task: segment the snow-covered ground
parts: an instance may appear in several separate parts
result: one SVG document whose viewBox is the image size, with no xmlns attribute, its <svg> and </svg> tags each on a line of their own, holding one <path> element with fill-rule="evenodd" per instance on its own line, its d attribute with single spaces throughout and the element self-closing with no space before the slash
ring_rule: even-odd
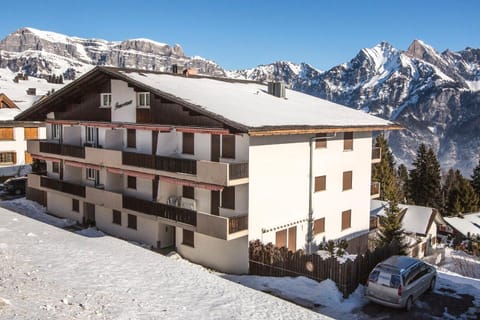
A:
<svg viewBox="0 0 480 320">
<path fill-rule="evenodd" d="M 311 319 L 332 317 L 338 319 L 365 319 L 371 316 L 361 311 L 369 302 L 364 296 L 364 286 L 359 286 L 355 292 L 345 300 L 332 281 L 327 280 L 320 283 L 304 277 L 292 278 L 278 278 L 254 276 L 242 276 L 216 273 L 182 259 L 177 253 L 165 257 L 134 244 L 111 237 L 93 228 L 85 229 L 75 233 L 60 229 L 70 225 L 72 221 L 56 218 L 44 213 L 44 207 L 24 199 L 0 202 L 0 206 L 22 213 L 22 215 L 0 208 L 0 319 L 195 319 Z M 451 261 L 458 253 L 447 250 L 442 259 L 430 258 L 439 262 L 436 294 L 455 296 L 469 295 L 473 297 L 473 306 L 461 318 L 469 319 L 480 311 L 480 280 L 461 276 L 454 271 L 461 272 Z M 480 268 L 478 260 L 469 257 L 471 268 Z M 452 318 L 445 305 L 445 317 Z M 421 308 L 427 302 L 417 301 Z M 306 308 L 295 305 L 285 300 L 291 301 Z"/>
<path fill-rule="evenodd" d="M 24 212 L 25 216 L 0 207 L 0 319 L 287 319 L 321 319 L 326 317 L 286 301 L 221 278 L 205 269 L 180 259 L 173 259 L 110 236 L 103 236 L 94 230 L 84 231 L 84 235 L 67 231 L 49 224 L 60 226 L 68 225 L 69 221 L 48 216 L 42 213 L 42 208 L 28 200 L 1 201 L 2 206 Z"/>
</svg>

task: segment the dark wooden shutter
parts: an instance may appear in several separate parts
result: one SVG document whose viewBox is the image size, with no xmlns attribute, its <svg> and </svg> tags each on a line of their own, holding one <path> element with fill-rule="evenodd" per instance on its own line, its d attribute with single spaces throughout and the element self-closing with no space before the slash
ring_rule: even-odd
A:
<svg viewBox="0 0 480 320">
<path fill-rule="evenodd" d="M 191 199 L 194 199 L 194 187 L 188 186 L 183 186 L 182 195 L 183 197 Z"/>
<path fill-rule="evenodd" d="M 314 233 L 315 235 L 318 234 L 325 232 L 325 218 L 319 218 L 321 219 L 316 219 L 314 222 Z"/>
<path fill-rule="evenodd" d="M 136 177 L 132 176 L 127 176 L 127 188 L 134 189 L 136 189 Z"/>
<path fill-rule="evenodd" d="M 33 161 L 33 159 L 30 153 L 26 151 L 25 152 L 25 163 L 27 164 L 31 164 Z"/>
<path fill-rule="evenodd" d="M 353 132 L 345 132 L 344 135 L 344 150 L 353 150 Z"/>
<path fill-rule="evenodd" d="M 75 199 L 72 199 L 72 211 L 79 212 L 79 200 Z"/>
<path fill-rule="evenodd" d="M 127 129 L 127 147 L 130 148 L 136 148 L 136 130 L 134 129 Z"/>
<path fill-rule="evenodd" d="M 343 172 L 343 190 L 348 190 L 352 189 L 352 171 L 345 171 L 347 172 Z"/>
<path fill-rule="evenodd" d="M 281 230 L 276 232 L 275 246 L 280 248 L 281 247 L 286 247 L 287 245 L 287 230 L 285 229 L 286 230 Z"/>
<path fill-rule="evenodd" d="M 189 230 L 183 229 L 183 237 L 182 244 L 187 245 L 193 247 L 194 247 L 194 232 Z"/>
<path fill-rule="evenodd" d="M 218 162 L 220 157 L 220 137 L 221 136 L 212 134 L 211 137 L 211 161 L 216 162 Z"/>
<path fill-rule="evenodd" d="M 234 159 L 235 157 L 235 135 L 222 135 L 222 157 L 225 158 L 230 158 Z"/>
<path fill-rule="evenodd" d="M 214 215 L 219 215 L 220 199 L 220 193 L 221 192 L 212 190 L 211 193 L 211 214 Z"/>
<path fill-rule="evenodd" d="M 342 212 L 342 231 L 351 227 L 351 210 L 347 210 Z"/>
<path fill-rule="evenodd" d="M 315 177 L 315 192 L 322 191 L 326 190 L 326 176 L 319 176 Z"/>
<path fill-rule="evenodd" d="M 234 210 L 235 208 L 235 187 L 231 186 L 233 187 L 225 187 L 222 192 L 222 207 L 225 208 Z"/>
<path fill-rule="evenodd" d="M 316 135 L 317 139 L 315 141 L 315 148 L 326 148 L 327 146 L 327 142 L 326 135 L 325 133 L 321 133 Z"/>
<path fill-rule="evenodd" d="M 112 221 L 114 224 L 121 225 L 121 212 L 117 210 L 113 210 L 112 213 L 113 218 Z"/>
<path fill-rule="evenodd" d="M 188 133 L 184 132 L 182 135 L 182 153 L 187 154 L 194 154 L 194 133 Z"/>
<path fill-rule="evenodd" d="M 288 249 L 291 251 L 295 252 L 296 250 L 296 242 L 297 228 L 298 227 L 294 226 L 288 229 Z"/>
<path fill-rule="evenodd" d="M 127 227 L 133 229 L 137 230 L 137 216 L 130 214 L 128 214 L 128 223 Z"/>
</svg>

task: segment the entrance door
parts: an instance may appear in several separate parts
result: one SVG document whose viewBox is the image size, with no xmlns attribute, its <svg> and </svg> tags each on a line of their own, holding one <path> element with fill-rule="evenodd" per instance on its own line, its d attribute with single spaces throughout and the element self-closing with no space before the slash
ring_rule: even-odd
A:
<svg viewBox="0 0 480 320">
<path fill-rule="evenodd" d="M 220 135 L 216 135 L 212 134 L 211 137 L 211 161 L 216 162 L 218 162 L 220 157 Z"/>
<path fill-rule="evenodd" d="M 95 225 L 95 205 L 90 203 L 84 202 L 84 223 L 90 225 Z"/>
</svg>

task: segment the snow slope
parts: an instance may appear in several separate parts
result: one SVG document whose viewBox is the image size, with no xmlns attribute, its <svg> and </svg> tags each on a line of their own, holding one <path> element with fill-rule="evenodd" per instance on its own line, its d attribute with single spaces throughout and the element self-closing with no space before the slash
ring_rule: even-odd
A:
<svg viewBox="0 0 480 320">
<path fill-rule="evenodd" d="M 253 290 L 221 278 L 186 261 L 171 259 L 121 240 L 109 236 L 89 237 L 67 231 L 1 208 L 0 215 L 0 319 L 235 319 L 326 319 L 326 317 L 264 293 Z M 16 201 L 11 207 L 38 213 L 39 208 L 21 208 L 31 206 L 28 200 Z"/>
</svg>

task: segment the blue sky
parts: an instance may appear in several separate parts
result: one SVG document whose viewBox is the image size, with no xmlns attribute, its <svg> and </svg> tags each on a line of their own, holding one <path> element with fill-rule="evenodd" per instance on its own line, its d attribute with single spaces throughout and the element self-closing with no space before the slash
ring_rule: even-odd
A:
<svg viewBox="0 0 480 320">
<path fill-rule="evenodd" d="M 27 26 L 74 36 L 102 38 L 108 40 L 124 40 L 130 38 L 146 38 L 170 44 L 180 44 L 188 56 L 198 55 L 215 61 L 227 69 L 242 69 L 279 60 L 309 63 L 318 68 L 325 70 L 351 59 L 364 47 L 371 47 L 384 40 L 401 49 L 406 49 L 414 39 L 421 39 L 441 51 L 446 49 L 459 50 L 469 47 L 480 48 L 480 0 L 447 1 L 443 0 L 430 1 L 426 0 L 379 1 L 375 0 L 351 1 L 336 0 L 326 1 L 279 0 L 265 1 L 258 0 L 164 1 L 124 0 L 110 1 L 82 1 L 24 0 L 20 1 L 2 1 L 2 19 L 0 25 L 0 39 L 22 27 Z"/>
</svg>

